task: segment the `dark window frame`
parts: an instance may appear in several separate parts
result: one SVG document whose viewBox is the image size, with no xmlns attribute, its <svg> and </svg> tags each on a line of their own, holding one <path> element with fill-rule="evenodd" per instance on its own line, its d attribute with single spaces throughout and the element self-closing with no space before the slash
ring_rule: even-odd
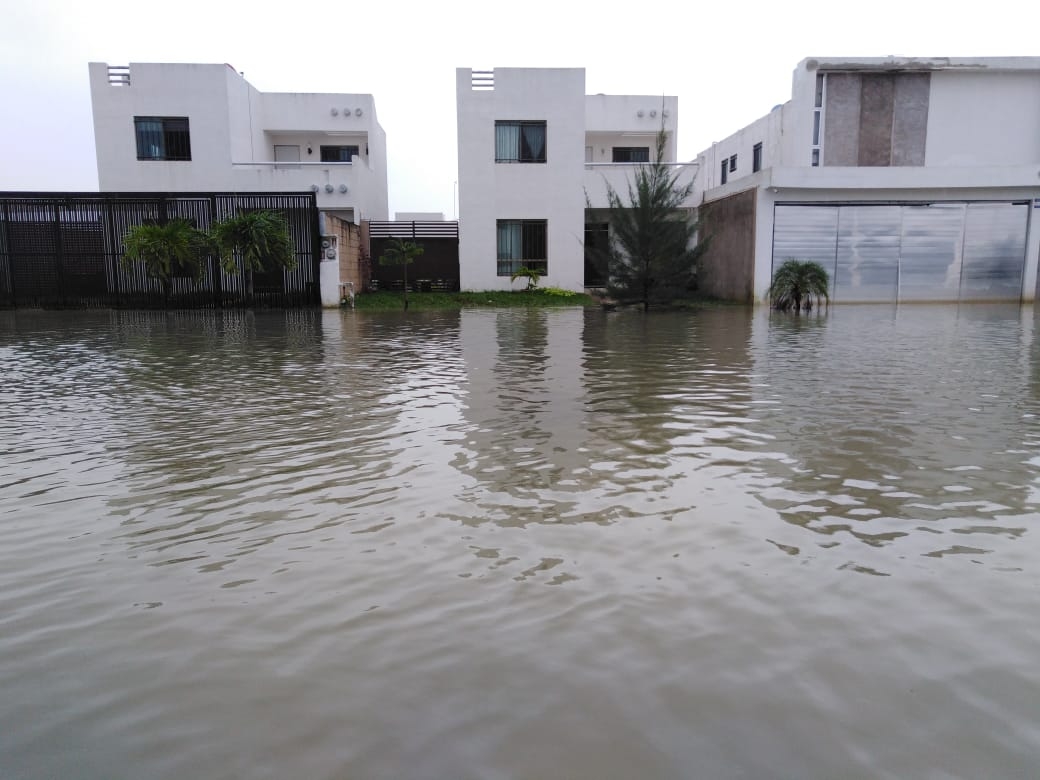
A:
<svg viewBox="0 0 1040 780">
<path fill-rule="evenodd" d="M 191 161 L 190 128 L 189 117 L 133 116 L 137 161 Z M 160 127 L 154 127 L 157 122 Z M 149 152 L 149 147 L 155 151 Z M 150 123 L 153 127 L 146 127 Z"/>
<path fill-rule="evenodd" d="M 547 122 L 543 120 L 495 120 L 495 162 L 511 164 L 543 164 L 547 162 Z M 509 152 L 509 156 L 500 155 L 499 132 L 499 127 L 518 127 L 517 148 Z M 541 145 L 540 152 L 533 151 L 532 145 L 536 143 L 539 129 L 541 133 Z"/>
<path fill-rule="evenodd" d="M 543 275 L 548 274 L 548 219 L 498 219 L 496 223 L 497 276 L 510 276 L 522 267 L 537 271 Z M 500 231 L 504 225 L 520 225 L 520 239 L 519 258 L 503 257 L 501 251 Z"/>
<path fill-rule="evenodd" d="M 721 163 L 721 168 L 720 185 L 724 185 L 727 184 L 728 178 L 728 159 L 724 158 Z"/>
<path fill-rule="evenodd" d="M 649 154 L 649 146 L 645 147 L 612 147 L 612 163 L 649 163 L 650 159 Z M 626 157 L 629 159 L 619 159 L 619 157 Z"/>
<path fill-rule="evenodd" d="M 759 172 L 762 168 L 762 162 L 763 146 L 762 141 L 753 145 L 752 152 L 752 172 Z"/>
<path fill-rule="evenodd" d="M 737 166 L 737 155 L 735 154 L 729 157 L 729 172 L 736 172 Z"/>
<path fill-rule="evenodd" d="M 360 156 L 360 146 L 356 144 L 349 145 L 319 145 L 320 162 L 347 163 L 352 162 L 351 156 Z"/>
</svg>

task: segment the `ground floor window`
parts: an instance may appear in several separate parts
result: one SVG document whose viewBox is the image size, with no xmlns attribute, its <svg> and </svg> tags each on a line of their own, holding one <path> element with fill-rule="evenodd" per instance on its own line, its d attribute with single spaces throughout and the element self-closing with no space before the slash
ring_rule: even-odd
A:
<svg viewBox="0 0 1040 780">
<path fill-rule="evenodd" d="M 547 274 L 547 220 L 497 220 L 497 276 L 510 276 L 522 267 L 537 271 L 544 275 Z"/>
</svg>

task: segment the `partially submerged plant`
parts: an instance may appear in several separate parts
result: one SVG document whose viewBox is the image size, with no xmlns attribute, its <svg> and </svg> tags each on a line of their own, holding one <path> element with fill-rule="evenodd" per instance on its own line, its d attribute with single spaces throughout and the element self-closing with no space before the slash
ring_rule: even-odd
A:
<svg viewBox="0 0 1040 780">
<path fill-rule="evenodd" d="M 796 313 L 802 310 L 808 311 L 812 310 L 814 299 L 817 306 L 823 301 L 829 305 L 829 275 L 822 265 L 816 262 L 793 259 L 787 259 L 777 270 L 768 291 L 772 308 L 782 311 L 794 310 Z"/>
</svg>

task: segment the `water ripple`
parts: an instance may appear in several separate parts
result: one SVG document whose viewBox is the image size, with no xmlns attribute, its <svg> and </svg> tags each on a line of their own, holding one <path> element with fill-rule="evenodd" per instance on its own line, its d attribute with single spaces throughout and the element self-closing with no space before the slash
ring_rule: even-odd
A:
<svg viewBox="0 0 1040 780">
<path fill-rule="evenodd" d="M 1029 776 L 1040 740 L 1034 712 L 1040 632 L 1034 621 L 1040 508 L 1040 365 L 1031 310 L 1014 307 L 839 307 L 824 316 L 792 317 L 736 308 L 676 313 L 486 310 L 436 313 L 292 312 L 0 312 L 0 689 L 0 751 L 6 776 L 286 777 L 753 776 L 805 777 Z"/>
</svg>

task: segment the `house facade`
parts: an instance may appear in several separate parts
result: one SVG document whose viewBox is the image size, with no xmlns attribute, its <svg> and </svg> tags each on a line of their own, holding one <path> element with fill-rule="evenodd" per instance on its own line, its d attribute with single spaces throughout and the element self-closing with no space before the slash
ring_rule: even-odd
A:
<svg viewBox="0 0 1040 780">
<path fill-rule="evenodd" d="M 1040 240 L 1040 58 L 915 58 L 843 59 L 810 58 L 795 69 L 791 99 L 762 118 L 702 152 L 696 192 L 712 242 L 701 271 L 701 290 L 734 300 L 764 301 L 774 269 L 789 257 L 819 261 L 832 275 L 832 301 L 1033 301 L 1035 296 Z"/>
<path fill-rule="evenodd" d="M 463 290 L 514 289 L 509 277 L 522 266 L 542 273 L 544 285 L 579 291 L 600 281 L 586 264 L 585 245 L 608 230 L 607 185 L 624 194 L 637 164 L 653 159 L 658 131 L 665 131 L 664 160 L 674 165 L 678 104 L 677 97 L 586 95 L 584 68 L 498 68 L 484 71 L 461 68 L 456 71 L 459 176 L 458 187 L 460 282 Z M 696 165 L 681 166 L 682 177 L 695 176 Z"/>
<path fill-rule="evenodd" d="M 388 218 L 386 143 L 371 94 L 264 93 L 251 86 L 240 73 L 227 64 L 167 64 L 133 63 L 126 67 L 90 62 L 89 69 L 99 184 L 103 192 L 315 192 L 321 211 L 355 224 L 361 220 Z"/>
</svg>

